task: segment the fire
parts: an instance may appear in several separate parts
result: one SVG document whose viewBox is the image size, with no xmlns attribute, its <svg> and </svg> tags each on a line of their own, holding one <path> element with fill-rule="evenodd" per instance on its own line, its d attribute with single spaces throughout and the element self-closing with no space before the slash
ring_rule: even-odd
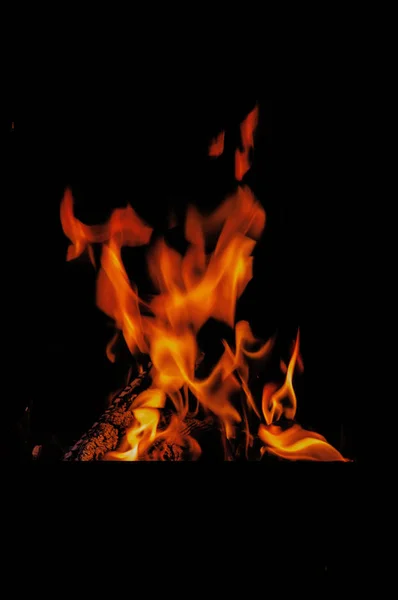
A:
<svg viewBox="0 0 398 600">
<path fill-rule="evenodd" d="M 245 456 L 259 460 L 266 452 L 291 460 L 345 461 L 342 455 L 319 434 L 302 429 L 294 420 L 297 404 L 293 383 L 295 372 L 303 370 L 298 332 L 288 365 L 281 363 L 282 383 L 269 382 L 263 386 L 262 403 L 251 391 L 250 380 L 251 366 L 257 363 L 262 365 L 274 354 L 274 337 L 262 344 L 253 334 L 247 321 L 234 322 L 237 302 L 253 275 L 253 250 L 264 229 L 266 221 L 265 211 L 248 186 L 238 182 L 236 190 L 211 214 L 202 214 L 194 205 L 188 208 L 185 223 L 185 236 L 189 246 L 183 256 L 161 239 L 150 245 L 152 228 L 143 222 L 130 206 L 115 210 L 106 224 L 91 226 L 85 225 L 75 217 L 72 193 L 67 189 L 61 204 L 61 221 L 64 233 L 71 241 L 66 260 L 77 258 L 86 251 L 95 267 L 93 244 L 102 244 L 102 251 L 97 280 L 96 298 L 98 307 L 114 320 L 116 332 L 106 349 L 107 357 L 114 362 L 116 357 L 113 348 L 118 335 L 123 335 L 130 352 L 139 361 L 141 355 L 149 355 L 151 362 L 151 387 L 137 396 L 131 407 L 134 418 L 133 426 L 128 430 L 120 448 L 106 456 L 110 460 L 162 460 L 161 443 L 178 445 L 192 461 L 198 459 L 202 451 L 198 442 L 187 432 L 186 419 L 193 416 L 204 419 L 211 416 L 217 425 L 223 443 L 239 453 L 242 434 Z M 223 322 L 235 331 L 235 342 L 232 346 L 223 340 L 224 352 L 205 378 L 197 376 L 197 366 L 202 357 L 197 337 L 204 324 L 211 318 Z M 149 274 L 157 292 L 147 302 L 141 298 L 136 287 L 129 279 L 122 260 L 121 249 L 125 246 L 148 245 L 147 260 Z M 250 166 L 250 152 L 253 147 L 253 135 L 258 119 L 257 105 L 240 125 L 242 149 L 237 149 L 235 156 L 235 177 L 240 182 Z M 212 142 L 209 149 L 209 156 L 218 156 L 223 152 L 225 132 L 221 132 Z"/>
<path fill-rule="evenodd" d="M 236 149 L 235 156 L 235 177 L 240 182 L 250 167 L 250 158 L 249 154 L 254 146 L 253 136 L 258 123 L 258 106 L 256 105 L 254 109 L 249 113 L 240 126 L 242 149 Z"/>
<path fill-rule="evenodd" d="M 208 154 L 212 157 L 217 157 L 221 155 L 223 153 L 224 149 L 225 132 L 221 131 L 217 136 L 212 139 L 209 148 Z"/>
</svg>

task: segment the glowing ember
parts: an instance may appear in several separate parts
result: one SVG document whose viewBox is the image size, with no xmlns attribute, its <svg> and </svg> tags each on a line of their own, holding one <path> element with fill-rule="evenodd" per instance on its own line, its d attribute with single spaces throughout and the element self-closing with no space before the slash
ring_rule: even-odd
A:
<svg viewBox="0 0 398 600">
<path fill-rule="evenodd" d="M 107 456 L 108 460 L 162 460 L 161 454 L 153 450 L 160 440 L 182 447 L 192 461 L 200 457 L 201 447 L 186 431 L 184 420 L 193 416 L 204 419 L 210 415 L 217 421 L 223 443 L 240 455 L 243 448 L 247 458 L 259 459 L 266 452 L 291 460 L 346 461 L 320 434 L 304 430 L 296 423 L 290 424 L 295 416 L 297 403 L 293 382 L 295 371 L 303 369 L 299 348 L 299 331 L 294 344 L 289 364 L 281 363 L 282 385 L 270 382 L 263 387 L 261 408 L 258 398 L 253 397 L 249 384 L 250 366 L 265 360 L 274 352 L 274 338 L 261 345 L 253 335 L 249 323 L 245 321 L 235 322 L 236 303 L 252 277 L 252 253 L 265 225 L 265 212 L 248 186 L 239 184 L 235 193 L 231 195 L 211 214 L 203 215 L 193 205 L 188 208 L 185 225 L 185 236 L 189 246 L 184 255 L 173 249 L 162 238 L 149 248 L 147 255 L 149 273 L 157 292 L 147 303 L 143 301 L 127 275 L 121 256 L 122 246 L 146 245 L 150 242 L 152 231 L 136 214 L 131 207 L 115 210 L 107 224 L 87 227 L 74 216 L 71 190 L 66 190 L 61 206 L 61 220 L 64 233 L 72 243 L 68 250 L 67 260 L 78 258 L 86 249 L 95 267 L 92 244 L 102 244 L 101 263 L 97 280 L 97 306 L 115 321 L 116 333 L 106 348 L 108 359 L 115 361 L 113 346 L 118 334 L 122 334 L 130 351 L 137 359 L 145 353 L 151 360 L 151 387 L 137 396 L 131 407 L 134 417 L 133 426 L 127 431 L 121 447 Z M 224 340 L 224 352 L 206 378 L 197 378 L 196 369 L 201 354 L 197 339 L 200 329 L 211 317 L 235 329 L 235 343 L 233 348 Z M 239 183 L 250 167 L 250 152 L 254 146 L 253 137 L 258 118 L 257 105 L 247 116 L 240 126 L 242 147 L 235 152 L 235 176 Z M 224 131 L 210 143 L 208 154 L 213 158 L 222 154 L 224 147 Z M 214 251 L 210 254 L 205 251 L 210 240 L 217 240 Z"/>
</svg>

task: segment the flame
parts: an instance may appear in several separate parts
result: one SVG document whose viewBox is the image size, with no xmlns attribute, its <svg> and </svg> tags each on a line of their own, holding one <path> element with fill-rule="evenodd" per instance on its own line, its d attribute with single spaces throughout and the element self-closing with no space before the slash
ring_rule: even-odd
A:
<svg viewBox="0 0 398 600">
<path fill-rule="evenodd" d="M 148 354 L 151 361 L 151 387 L 137 396 L 131 406 L 134 420 L 120 448 L 108 455 L 107 460 L 137 461 L 142 460 L 165 460 L 167 447 L 179 448 L 182 455 L 196 461 L 202 454 L 201 446 L 190 434 L 186 424 L 190 418 L 211 416 L 217 424 L 225 449 L 228 439 L 231 448 L 239 451 L 239 432 L 243 433 L 245 454 L 259 459 L 267 452 L 292 460 L 346 461 L 321 435 L 302 429 L 296 422 L 287 429 L 282 426 L 295 418 L 297 403 L 293 382 L 295 371 L 302 372 L 304 367 L 299 351 L 300 331 L 293 345 L 288 365 L 281 361 L 281 370 L 285 377 L 281 386 L 271 380 L 263 386 L 261 407 L 251 389 L 251 367 L 256 363 L 263 368 L 274 350 L 275 337 L 263 342 L 254 337 L 248 321 L 235 322 L 236 304 L 253 275 L 253 250 L 265 227 L 266 217 L 264 209 L 248 186 L 239 183 L 234 193 L 230 194 L 214 212 L 204 214 L 192 205 L 188 207 L 184 232 L 189 247 L 183 255 L 171 248 L 162 237 L 147 249 L 148 271 L 156 292 L 147 302 L 143 301 L 134 283 L 129 280 L 120 251 L 124 245 L 146 245 L 151 241 L 152 229 L 142 221 L 130 206 L 115 210 L 107 224 L 91 226 L 84 225 L 74 216 L 72 192 L 67 189 L 61 204 L 61 221 L 64 232 L 71 242 L 67 254 L 67 261 L 79 256 L 87 249 L 93 259 L 92 244 L 103 244 L 97 282 L 97 306 L 115 321 L 116 332 L 105 350 L 111 362 L 116 358 L 114 347 L 119 335 L 123 336 L 132 355 Z M 197 373 L 197 366 L 204 356 L 198 343 L 198 333 L 211 317 L 235 329 L 235 341 L 233 345 L 222 339 L 223 353 L 208 375 L 200 378 Z M 258 119 L 257 105 L 240 125 L 243 150 L 237 149 L 235 156 L 235 173 L 238 183 L 250 167 L 249 153 L 253 146 L 253 135 Z M 212 142 L 209 149 L 209 156 L 219 156 L 223 150 L 225 132 L 221 132 Z M 254 444 L 256 437 L 263 446 Z"/>
<path fill-rule="evenodd" d="M 134 211 L 130 205 L 125 208 L 117 209 L 113 212 L 109 222 L 101 225 L 95 225 L 89 226 L 84 224 L 74 216 L 74 200 L 70 188 L 67 188 L 61 203 L 60 212 L 61 224 L 64 233 L 72 243 L 69 247 L 67 253 L 67 260 L 69 261 L 78 257 L 84 252 L 87 246 L 90 251 L 92 243 L 104 243 L 111 239 L 118 240 L 119 246 L 134 246 L 143 245 L 148 243 L 152 233 L 152 228 L 145 225 Z M 94 260 L 90 254 L 91 261 L 95 267 Z"/>
<path fill-rule="evenodd" d="M 298 332 L 293 351 L 286 372 L 285 380 L 282 386 L 278 389 L 274 383 L 268 384 L 263 388 L 262 409 L 267 426 L 261 424 L 258 435 L 266 445 L 263 450 L 291 460 L 334 461 L 345 461 L 342 455 L 326 442 L 325 438 L 319 434 L 302 429 L 299 425 L 295 424 L 287 430 L 283 430 L 278 426 L 274 425 L 274 421 L 278 421 L 283 417 L 290 420 L 294 419 L 297 407 L 297 400 L 293 385 L 293 375 L 297 362 L 303 368 L 299 353 L 299 338 L 300 332 Z"/>
<path fill-rule="evenodd" d="M 148 256 L 148 266 L 150 274 L 160 293 L 152 302 L 151 307 L 158 319 L 170 322 L 173 327 L 181 327 L 183 323 L 192 325 L 196 332 L 211 316 L 234 327 L 236 301 L 252 277 L 252 261 L 251 256 L 255 243 L 248 235 L 258 238 L 265 224 L 265 215 L 264 210 L 247 187 L 239 187 L 236 193 L 226 200 L 217 212 L 209 216 L 201 215 L 192 205 L 188 211 L 186 226 L 186 238 L 191 244 L 184 257 L 168 246 L 164 240 L 159 241 Z M 206 238 L 221 230 L 217 245 L 212 255 L 208 257 L 205 252 Z"/>
<path fill-rule="evenodd" d="M 250 159 L 249 155 L 250 151 L 254 146 L 254 141 L 253 136 L 258 123 L 258 106 L 257 104 L 247 116 L 240 126 L 241 141 L 242 149 L 236 149 L 235 154 L 235 177 L 240 182 L 246 173 L 250 168 Z"/>
<path fill-rule="evenodd" d="M 225 131 L 221 131 L 218 135 L 211 140 L 208 151 L 208 155 L 211 157 L 218 157 L 223 154 L 224 149 Z"/>
<path fill-rule="evenodd" d="M 140 394 L 134 402 L 133 413 L 135 420 L 135 425 L 128 432 L 126 438 L 128 449 L 122 451 L 112 452 L 108 454 L 108 460 L 112 460 L 116 459 L 126 461 L 135 461 L 139 458 L 139 453 L 144 453 L 146 449 L 154 443 L 157 437 L 157 428 L 160 417 L 159 409 L 164 408 L 166 396 L 161 390 L 151 389 Z"/>
<path fill-rule="evenodd" d="M 349 462 L 334 447 L 327 443 L 326 439 L 322 435 L 303 429 L 297 424 L 293 424 L 289 429 L 285 430 L 278 426 L 272 424 L 268 427 L 260 426 L 259 436 L 265 445 L 263 450 L 289 460 L 330 461 L 338 461 Z"/>
<path fill-rule="evenodd" d="M 123 264 L 120 251 L 120 245 L 112 238 L 110 242 L 103 246 L 100 269 L 97 281 L 97 305 L 103 312 L 115 320 L 115 325 L 122 333 L 132 355 L 138 350 L 142 352 L 147 352 L 148 348 L 143 336 L 142 321 L 139 305 L 141 302 L 133 286 L 130 282 Z M 108 354 L 112 355 L 111 349 L 108 344 Z"/>
<path fill-rule="evenodd" d="M 297 406 L 297 400 L 293 385 L 293 375 L 299 352 L 299 332 L 298 332 L 292 355 L 289 362 L 286 372 L 286 377 L 284 383 L 279 389 L 275 390 L 275 384 L 269 384 L 265 386 L 263 390 L 262 405 L 263 414 L 267 424 L 271 424 L 274 420 L 278 420 L 283 416 L 289 419 L 293 419 L 295 415 Z M 283 404 L 281 400 L 287 400 L 287 404 Z"/>
<path fill-rule="evenodd" d="M 132 354 L 138 350 L 142 352 L 147 352 L 147 346 L 143 338 L 141 317 L 139 306 L 140 301 L 127 275 L 121 256 L 121 247 L 126 246 L 135 246 L 144 245 L 149 242 L 153 229 L 145 224 L 130 206 L 114 210 L 109 221 L 102 225 L 87 226 L 76 218 L 73 211 L 74 201 L 70 188 L 65 191 L 60 210 L 61 222 L 64 233 L 72 242 L 67 251 L 67 260 L 71 260 L 81 255 L 87 247 L 92 264 L 96 266 L 92 250 L 92 243 L 102 243 L 101 268 L 98 275 L 97 284 L 97 305 L 106 314 L 115 320 L 116 326 L 123 334 L 129 349 Z M 109 359 L 114 363 L 115 357 L 112 349 L 117 336 L 115 335 L 107 346 L 106 352 Z"/>
</svg>

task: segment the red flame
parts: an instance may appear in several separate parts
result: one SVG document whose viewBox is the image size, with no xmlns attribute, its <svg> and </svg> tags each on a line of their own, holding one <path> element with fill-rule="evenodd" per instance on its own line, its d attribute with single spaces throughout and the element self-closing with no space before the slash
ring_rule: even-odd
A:
<svg viewBox="0 0 398 600">
<path fill-rule="evenodd" d="M 208 152 L 209 156 L 213 157 L 217 157 L 221 155 L 222 154 L 224 150 L 224 146 L 225 132 L 221 131 L 216 137 L 212 139 L 209 148 Z"/>
</svg>

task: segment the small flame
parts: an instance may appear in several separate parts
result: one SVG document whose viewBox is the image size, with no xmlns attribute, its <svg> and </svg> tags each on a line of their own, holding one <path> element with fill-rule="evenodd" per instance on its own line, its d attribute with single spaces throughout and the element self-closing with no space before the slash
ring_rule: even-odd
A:
<svg viewBox="0 0 398 600">
<path fill-rule="evenodd" d="M 211 157 L 219 157 L 224 151 L 224 149 L 225 131 L 221 131 L 217 136 L 212 139 L 210 145 L 209 144 L 208 155 Z"/>
<path fill-rule="evenodd" d="M 135 355 L 149 354 L 151 362 L 151 388 L 136 396 L 131 407 L 134 420 L 120 448 L 106 457 L 110 461 L 165 460 L 164 445 L 171 444 L 180 448 L 182 453 L 196 461 L 203 450 L 188 431 L 185 421 L 190 417 L 211 415 L 218 424 L 223 444 L 238 444 L 238 431 L 243 432 L 245 455 L 256 451 L 255 437 L 263 444 L 257 458 L 268 452 L 292 460 L 346 461 L 321 435 L 302 429 L 296 422 L 286 430 L 282 426 L 286 420 L 290 422 L 295 418 L 297 403 L 293 382 L 295 371 L 302 372 L 304 367 L 299 351 L 300 330 L 293 345 L 288 365 L 281 361 L 281 370 L 285 377 L 282 386 L 271 380 L 263 386 L 261 408 L 250 387 L 250 367 L 255 363 L 263 366 L 274 350 L 274 337 L 262 343 L 253 335 L 248 321 L 235 322 L 236 304 L 253 275 L 253 250 L 265 227 L 266 213 L 249 187 L 240 183 L 216 210 L 209 214 L 203 214 L 194 206 L 188 206 L 184 232 L 189 247 L 183 255 L 171 248 L 162 237 L 149 247 L 147 255 L 148 271 L 157 293 L 146 303 L 142 300 L 136 287 L 129 279 L 122 260 L 121 247 L 149 244 L 153 230 L 142 221 L 130 206 L 115 210 L 107 224 L 91 226 L 84 225 L 74 216 L 72 192 L 67 189 L 61 204 L 61 221 L 64 232 L 71 242 L 66 260 L 77 258 L 87 249 L 94 265 L 93 243 L 102 244 L 101 262 L 97 280 L 97 306 L 115 321 L 116 333 L 107 345 L 106 354 L 113 363 L 116 357 L 114 348 L 119 335 L 123 335 L 130 352 Z M 211 317 L 235 329 L 235 342 L 233 347 L 223 339 L 224 352 L 206 378 L 198 378 L 196 368 L 203 356 L 198 343 L 198 332 Z M 235 175 L 239 183 L 251 165 L 249 154 L 253 146 L 253 138 L 258 119 L 257 105 L 241 124 L 242 150 L 237 149 L 235 156 Z M 223 150 L 225 132 L 221 132 L 209 146 L 209 156 L 219 156 Z"/>
<path fill-rule="evenodd" d="M 275 384 L 267 385 L 263 388 L 262 409 L 267 424 L 271 424 L 274 420 L 278 420 L 283 416 L 289 419 L 293 419 L 295 415 L 297 406 L 297 400 L 293 385 L 293 375 L 299 352 L 299 332 L 298 332 L 292 355 L 287 368 L 284 384 L 277 390 L 273 389 Z M 288 403 L 283 404 L 281 400 L 287 400 Z"/>
<path fill-rule="evenodd" d="M 235 176 L 238 181 L 241 181 L 246 173 L 250 168 L 250 159 L 249 154 L 254 146 L 254 132 L 258 123 L 258 106 L 256 105 L 254 109 L 250 112 L 240 126 L 241 141 L 242 149 L 236 149 L 235 156 Z"/>
</svg>

